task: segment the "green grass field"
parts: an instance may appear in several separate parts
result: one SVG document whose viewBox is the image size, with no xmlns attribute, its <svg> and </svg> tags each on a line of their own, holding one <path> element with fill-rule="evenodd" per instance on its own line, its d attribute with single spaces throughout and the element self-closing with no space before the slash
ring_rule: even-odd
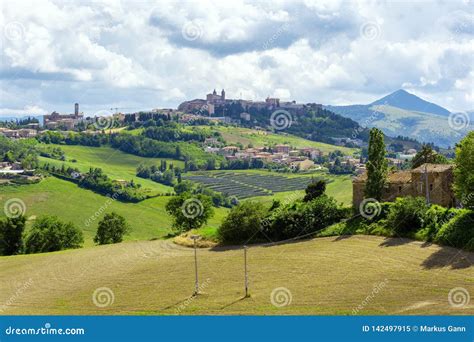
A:
<svg viewBox="0 0 474 342">
<path fill-rule="evenodd" d="M 287 144 L 296 148 L 311 147 L 319 149 L 326 154 L 335 150 L 339 150 L 348 155 L 352 155 L 353 153 L 358 151 L 358 149 L 332 145 L 320 142 L 316 142 L 292 135 L 286 134 L 279 134 L 251 129 L 239 127 L 214 126 L 210 127 L 204 126 L 207 128 L 220 132 L 228 144 L 240 143 L 245 146 L 251 144 L 255 147 L 262 147 L 277 144 Z"/>
<path fill-rule="evenodd" d="M 201 296 L 191 297 L 194 289 L 194 259 L 192 249 L 178 246 L 168 241 L 133 242 L 45 254 L 8 257 L 0 257 L 0 312 L 4 315 L 164 315 L 168 314 L 197 315 L 211 314 L 222 315 L 297 315 L 352 315 L 356 309 L 358 315 L 433 315 L 474 315 L 473 302 L 458 308 L 449 305 L 448 296 L 451 289 L 460 287 L 473 294 L 474 290 L 474 254 L 451 248 L 400 239 L 389 239 L 372 236 L 353 236 L 334 238 L 321 238 L 295 243 L 266 247 L 252 246 L 248 252 L 250 298 L 244 298 L 243 250 L 239 248 L 217 249 L 202 249 L 198 251 Z M 94 304 L 94 298 L 105 307 L 99 307 Z M 94 297 L 95 290 L 104 295 Z"/>
<path fill-rule="evenodd" d="M 4 204 L 10 198 L 20 198 L 26 204 L 26 216 L 30 218 L 38 217 L 44 214 L 55 215 L 66 221 L 74 222 L 85 233 L 85 245 L 89 246 L 93 244 L 92 240 L 95 234 L 98 222 L 105 213 L 114 211 L 125 217 L 132 228 L 131 234 L 125 240 L 147 240 L 155 238 L 160 238 L 170 233 L 171 225 L 171 218 L 165 211 L 165 206 L 170 197 L 164 196 L 148 199 L 138 203 L 124 203 L 117 201 L 113 201 L 106 197 L 85 189 L 79 188 L 76 184 L 53 177 L 49 177 L 37 184 L 13 186 L 4 186 L 0 188 L 0 208 L 3 208 Z M 222 208 L 215 208 L 215 216 L 209 221 L 208 226 L 215 229 L 229 210 Z M 99 217 L 89 225 L 85 224 L 86 220 L 95 214 L 99 212 Z M 5 214 L 0 210 L 0 218 Z"/>
<path fill-rule="evenodd" d="M 108 147 L 97 147 L 58 145 L 51 144 L 47 146 L 59 147 L 65 152 L 66 158 L 66 162 L 61 161 L 48 158 L 40 157 L 41 163 L 46 163 L 60 167 L 64 164 L 73 168 L 77 168 L 84 172 L 88 171 L 90 167 L 97 167 L 102 169 L 110 178 L 115 179 L 133 180 L 144 187 L 163 193 L 169 192 L 173 192 L 173 188 L 147 179 L 136 177 L 136 168 L 141 163 L 150 165 L 154 164 L 159 165 L 162 159 L 156 158 L 146 158 L 125 153 L 119 150 Z M 164 159 L 168 164 L 172 163 L 177 166 L 184 167 L 184 162 L 170 159 Z M 72 158 L 78 162 L 71 162 Z"/>
</svg>

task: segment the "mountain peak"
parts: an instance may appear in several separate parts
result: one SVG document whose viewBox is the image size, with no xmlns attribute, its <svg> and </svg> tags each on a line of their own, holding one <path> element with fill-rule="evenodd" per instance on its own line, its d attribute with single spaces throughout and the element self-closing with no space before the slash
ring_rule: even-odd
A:
<svg viewBox="0 0 474 342">
<path fill-rule="evenodd" d="M 451 113 L 446 109 L 433 103 L 426 101 L 417 96 L 410 93 L 402 89 L 400 89 L 370 104 L 371 105 L 387 105 L 407 110 L 413 111 L 430 113 L 442 116 L 447 116 Z"/>
</svg>

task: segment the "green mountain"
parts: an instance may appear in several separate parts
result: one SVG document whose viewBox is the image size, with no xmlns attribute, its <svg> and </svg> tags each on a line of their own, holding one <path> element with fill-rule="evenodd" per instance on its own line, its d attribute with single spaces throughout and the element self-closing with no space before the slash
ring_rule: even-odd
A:
<svg viewBox="0 0 474 342">
<path fill-rule="evenodd" d="M 381 129 L 386 135 L 393 136 L 397 136 L 401 135 L 416 139 L 423 142 L 431 142 L 441 147 L 453 146 L 470 130 L 474 129 L 471 118 L 473 117 L 468 113 L 451 113 L 446 109 L 442 107 L 424 100 L 403 90 L 399 90 L 367 105 L 325 106 L 325 108 L 340 115 L 350 118 L 356 121 L 363 127 L 376 127 Z"/>
</svg>

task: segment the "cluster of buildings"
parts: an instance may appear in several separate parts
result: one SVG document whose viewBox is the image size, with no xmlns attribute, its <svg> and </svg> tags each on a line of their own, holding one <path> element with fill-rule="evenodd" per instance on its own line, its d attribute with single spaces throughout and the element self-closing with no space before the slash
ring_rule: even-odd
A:
<svg viewBox="0 0 474 342">
<path fill-rule="evenodd" d="M 32 138 L 36 137 L 37 133 L 37 131 L 39 128 L 39 124 L 33 124 L 35 123 L 31 124 L 26 125 L 28 128 L 15 129 L 11 129 L 0 127 L 0 135 L 4 135 L 5 137 L 15 139 L 28 138 Z"/>
<path fill-rule="evenodd" d="M 69 130 L 73 129 L 77 124 L 83 120 L 83 114 L 79 112 L 79 104 L 75 102 L 74 109 L 74 114 L 60 114 L 55 111 L 48 115 L 43 115 L 43 126 L 48 129 L 65 128 Z"/>
<path fill-rule="evenodd" d="M 251 106 L 257 109 L 276 109 L 276 108 L 295 111 L 303 109 L 307 107 L 315 107 L 322 108 L 322 104 L 297 104 L 296 101 L 290 101 L 284 102 L 277 98 L 266 97 L 265 101 L 256 101 L 237 99 L 227 99 L 226 94 L 223 88 L 219 96 L 215 89 L 212 93 L 206 94 L 206 99 L 196 99 L 189 101 L 185 101 L 178 106 L 178 111 L 186 113 L 201 113 L 202 115 L 207 114 L 210 116 L 214 115 L 216 107 L 227 104 L 240 103 L 245 110 L 245 111 L 240 114 L 241 119 L 248 121 L 251 119 L 250 114 L 246 112 Z"/>
<path fill-rule="evenodd" d="M 268 148 L 264 147 L 240 149 L 239 147 L 235 146 L 215 147 L 207 146 L 205 150 L 210 153 L 214 153 L 222 155 L 228 160 L 249 160 L 249 161 L 257 159 L 267 163 L 275 163 L 295 169 L 296 168 L 300 170 L 307 170 L 315 167 L 315 163 L 313 160 L 323 155 L 321 151 L 317 149 L 309 147 L 293 149 L 288 145 L 279 144 L 272 148 Z M 214 138 L 206 139 L 206 144 L 215 144 Z"/>
</svg>

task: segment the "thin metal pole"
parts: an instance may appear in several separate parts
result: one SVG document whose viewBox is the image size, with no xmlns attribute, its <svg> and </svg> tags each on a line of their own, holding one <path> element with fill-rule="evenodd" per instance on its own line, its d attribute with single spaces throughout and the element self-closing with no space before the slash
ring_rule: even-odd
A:
<svg viewBox="0 0 474 342">
<path fill-rule="evenodd" d="M 429 206 L 430 202 L 429 185 L 428 179 L 427 164 L 427 163 L 425 163 L 424 176 L 425 174 L 425 186 L 426 198 L 426 202 Z"/>
<path fill-rule="evenodd" d="M 196 239 L 194 239 L 194 249 L 195 267 L 195 290 L 194 295 L 198 295 L 199 294 L 199 290 L 198 273 L 197 254 L 197 252 Z"/>
<path fill-rule="evenodd" d="M 247 297 L 249 296 L 248 291 L 248 279 L 247 262 L 247 246 L 244 246 L 244 265 L 245 283 L 245 297 Z"/>
</svg>

